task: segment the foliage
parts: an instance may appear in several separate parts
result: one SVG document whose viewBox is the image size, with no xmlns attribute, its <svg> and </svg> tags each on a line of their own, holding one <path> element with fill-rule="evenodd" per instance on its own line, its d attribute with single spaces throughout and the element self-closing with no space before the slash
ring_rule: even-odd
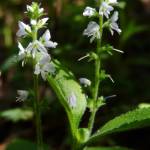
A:
<svg viewBox="0 0 150 150">
<path fill-rule="evenodd" d="M 58 97 L 61 103 L 64 107 L 67 113 L 71 127 L 72 132 L 78 132 L 75 130 L 77 130 L 81 119 L 85 111 L 86 107 L 86 100 L 85 96 L 82 92 L 80 85 L 75 81 L 75 78 L 73 74 L 59 63 L 58 61 L 54 61 L 54 63 L 56 70 L 57 73 L 55 77 L 53 79 L 53 76 L 49 75 L 47 79 L 50 84 Z M 76 96 L 77 100 L 76 107 L 74 108 L 70 108 L 69 101 L 68 101 L 71 94 L 72 93 L 74 93 Z"/>
<path fill-rule="evenodd" d="M 33 118 L 33 111 L 29 109 L 15 108 L 13 109 L 6 110 L 2 112 L 0 112 L 0 117 L 4 118 L 13 122 L 17 122 L 22 120 L 25 121 Z"/>
<path fill-rule="evenodd" d="M 36 150 L 36 145 L 33 143 L 29 141 L 21 139 L 17 139 L 15 140 L 14 140 L 7 146 L 6 150 L 19 150 L 20 149 L 25 150 L 29 149 L 27 150 Z"/>
<path fill-rule="evenodd" d="M 149 126 L 150 124 L 150 109 L 148 108 L 144 108 L 142 109 L 138 109 L 128 112 L 117 117 L 113 119 L 108 122 L 103 126 L 93 135 L 89 141 L 89 142 L 93 140 L 93 139 L 97 139 L 105 135 L 107 135 L 118 132 L 136 128 L 141 128 L 145 126 Z"/>
<path fill-rule="evenodd" d="M 42 1 L 42 5 L 45 3 L 51 17 L 55 19 L 55 23 L 51 23 L 52 31 L 56 36 L 57 41 L 59 41 L 59 47 L 49 53 L 61 61 L 59 62 L 52 58 L 56 70 L 56 74 L 46 76 L 50 86 L 50 87 L 55 93 L 67 114 L 72 134 L 74 137 L 69 144 L 74 140 L 78 141 L 75 145 L 82 143 L 84 146 L 96 140 L 100 140 L 105 136 L 115 133 L 136 128 L 141 128 L 149 125 L 150 121 L 149 114 L 149 77 L 148 73 L 149 61 L 149 55 L 147 51 L 149 46 L 149 29 L 148 18 L 146 19 L 147 14 L 145 11 L 145 6 L 140 5 L 146 2 L 144 1 L 136 2 L 134 1 L 129 3 L 127 2 L 119 1 L 117 7 L 122 9 L 119 13 L 121 14 L 120 21 L 122 33 L 119 39 L 116 34 L 114 38 L 110 38 L 109 34 L 104 34 L 103 44 L 108 43 L 109 44 L 98 49 L 100 53 L 96 54 L 93 51 L 95 42 L 89 46 L 86 41 L 80 36 L 87 20 L 82 17 L 81 14 L 84 6 L 94 6 L 95 1 L 85 1 L 81 0 L 77 1 L 54 0 L 50 1 Z M 0 74 L 2 70 L 0 78 L 0 97 L 1 95 L 1 85 L 4 85 L 4 91 L 8 91 L 3 99 L 5 104 L 10 103 L 6 100 L 12 98 L 13 95 L 9 96 L 9 88 L 13 89 L 19 88 L 13 80 L 12 76 L 16 76 L 15 81 L 19 83 L 24 80 L 17 79 L 16 75 L 24 74 L 30 87 L 32 86 L 31 72 L 21 72 L 23 71 L 11 72 L 9 69 L 19 62 L 18 55 L 12 55 L 12 51 L 16 53 L 16 48 L 13 43 L 15 34 L 12 28 L 15 29 L 18 19 L 23 17 L 19 10 L 25 7 L 26 2 L 19 0 L 9 0 L 9 3 L 4 1 L 0 2 L 0 11 L 1 27 L 0 32 L 2 39 L 4 36 L 4 43 L 1 42 L 1 51 L 0 58 L 5 61 L 0 64 Z M 107 78 L 112 79 L 103 68 L 113 74 L 113 78 L 119 80 L 110 88 L 106 81 L 100 82 L 99 96 L 96 105 L 93 101 L 94 82 L 93 63 L 97 58 L 101 57 L 102 60 L 108 56 L 105 52 L 112 55 L 114 48 L 110 45 L 112 44 L 126 52 L 123 56 L 116 55 L 113 57 L 111 62 L 107 61 L 101 63 L 100 79 L 101 81 Z M 93 134 L 86 125 L 88 118 L 87 114 L 84 115 L 86 109 L 91 113 L 95 107 L 98 109 L 102 106 L 106 105 L 106 101 L 110 104 L 101 111 L 103 115 L 99 120 L 98 116 L 95 122 L 101 124 L 119 112 L 128 112 L 109 121 L 96 132 Z M 0 117 L 16 122 L 23 120 L 33 119 L 33 111 L 19 108 L 14 109 L 10 109 L 0 113 Z M 87 88 L 81 87 L 75 77 L 83 76 L 83 74 L 90 78 L 92 82 L 92 86 Z M 78 57 L 83 56 L 85 53 L 92 54 L 97 57 L 90 57 L 89 60 L 93 62 L 90 64 L 85 61 L 77 62 Z M 77 107 L 73 107 L 69 105 L 69 98 L 72 93 L 73 92 L 77 98 Z M 117 94 L 116 101 L 107 101 L 107 97 L 100 95 L 108 95 L 108 93 L 113 93 Z M 57 109 L 54 111 L 53 102 L 56 108 L 58 107 L 50 91 L 49 97 L 52 102 L 50 113 L 53 111 L 57 113 Z M 87 150 L 100 149 L 105 150 L 110 149 L 117 150 L 126 148 L 118 147 L 109 148 L 101 147 L 92 147 Z M 55 122 L 48 118 L 46 123 L 43 123 L 44 129 L 47 124 L 50 123 L 49 128 L 55 126 Z M 48 91 L 43 89 L 47 86 L 40 83 L 39 94 L 44 94 Z M 126 111 L 133 109 L 137 104 L 140 108 L 129 112 Z M 28 42 L 29 38 L 21 41 L 23 45 Z M 44 97 L 40 104 L 45 104 L 45 100 Z M 8 75 L 7 76 L 2 73 L 8 70 Z M 86 49 L 92 49 L 92 52 L 88 53 Z M 91 20 L 97 21 L 96 15 Z M 64 146 L 69 141 L 63 140 Z M 27 14 L 33 18 L 36 18 L 31 14 Z M 20 145 L 27 145 L 28 143 L 24 144 L 22 141 Z M 40 30 L 39 34 L 42 34 L 43 30 Z M 32 68 L 32 66 L 28 66 L 26 69 Z M 42 106 L 42 110 L 48 111 Z M 143 140 L 143 146 L 147 142 Z M 56 143 L 58 149 L 62 149 Z M 105 23 L 107 30 L 109 27 Z M 85 97 L 85 92 L 89 97 Z M 62 113 L 58 115 L 62 118 Z M 117 140 L 116 145 L 120 145 Z M 29 147 L 35 148 L 31 144 Z M 68 71 L 65 66 L 70 68 Z M 59 119 L 58 120 L 57 124 L 60 124 Z M 59 137 L 59 131 L 56 135 Z M 97 5 L 96 10 L 100 6 Z M 9 55 L 11 57 L 4 58 Z M 122 101 L 118 101 L 120 97 Z M 124 139 L 124 143 L 128 142 Z M 24 89 L 24 84 L 21 85 Z M 21 146 L 17 149 L 22 149 Z M 47 136 L 50 138 L 51 134 Z M 44 119 L 46 112 L 43 116 Z"/>
<path fill-rule="evenodd" d="M 10 68 L 17 64 L 19 61 L 18 56 L 17 55 L 13 55 L 11 56 L 4 61 L 6 62 L 2 62 L 4 63 L 0 66 L 1 71 L 3 71 L 3 72 L 8 70 Z"/>
</svg>

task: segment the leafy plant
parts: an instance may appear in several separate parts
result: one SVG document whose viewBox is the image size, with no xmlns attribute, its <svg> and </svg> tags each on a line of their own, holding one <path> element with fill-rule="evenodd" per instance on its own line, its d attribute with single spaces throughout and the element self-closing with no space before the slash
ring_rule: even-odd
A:
<svg viewBox="0 0 150 150">
<path fill-rule="evenodd" d="M 80 86 L 75 80 L 75 78 L 73 74 L 62 66 L 58 61 L 54 61 L 54 65 L 57 73 L 55 77 L 54 77 L 50 75 L 47 78 L 48 81 L 56 93 L 61 103 L 64 107 L 67 113 L 69 120 L 73 136 L 77 136 L 73 134 L 76 134 L 78 131 L 78 129 L 80 121 L 85 111 L 86 107 L 86 99 L 85 94 L 83 94 Z M 69 102 L 70 97 L 72 97 L 72 95 L 76 95 L 75 102 L 76 107 L 72 106 L 73 108 L 74 109 L 70 108 L 70 103 L 72 102 Z"/>
<path fill-rule="evenodd" d="M 140 108 L 142 109 L 137 109 L 126 113 L 119 116 L 113 119 L 108 122 L 103 126 L 95 133 L 93 135 L 89 140 L 88 142 L 90 142 L 90 141 L 98 139 L 102 137 L 113 133 L 125 131 L 131 129 L 137 128 L 141 128 L 145 126 L 149 126 L 150 122 L 150 109 L 148 108 Z"/>
<path fill-rule="evenodd" d="M 33 102 L 33 108 L 35 116 L 37 139 L 37 145 L 36 149 L 40 150 L 44 150 L 42 131 L 41 111 L 39 89 L 39 78 L 41 74 L 43 80 L 48 82 L 50 86 L 56 94 L 60 103 L 61 103 L 65 110 L 69 121 L 70 130 L 72 138 L 70 145 L 73 150 L 112 150 L 125 150 L 128 148 L 114 147 L 110 148 L 100 147 L 89 147 L 96 140 L 100 140 L 105 136 L 114 133 L 150 125 L 150 107 L 136 109 L 121 115 L 109 121 L 94 133 L 93 132 L 96 114 L 102 106 L 106 105 L 106 100 L 109 98 L 115 97 L 115 95 L 104 97 L 99 91 L 103 88 L 100 86 L 103 80 L 108 79 L 114 83 L 114 81 L 111 76 L 103 68 L 103 54 L 107 54 L 111 55 L 115 52 L 123 53 L 123 51 L 117 49 L 110 45 L 103 42 L 103 34 L 105 30 L 109 30 L 112 36 L 117 32 L 119 35 L 122 32 L 117 22 L 119 18 L 119 12 L 114 10 L 117 6 L 121 7 L 120 3 L 115 0 L 96 0 L 96 8 L 86 7 L 82 15 L 91 19 L 86 29 L 84 30 L 83 35 L 90 37 L 90 43 L 93 43 L 94 49 L 79 59 L 79 61 L 87 59 L 87 63 L 93 62 L 94 66 L 94 80 L 92 81 L 84 77 L 81 78 L 77 81 L 74 74 L 63 66 L 61 62 L 51 57 L 48 52 L 48 48 L 55 48 L 58 43 L 51 41 L 50 31 L 47 29 L 41 37 L 38 33 L 41 29 L 46 27 L 48 19 L 47 17 L 41 18 L 45 15 L 44 10 L 38 3 L 34 2 L 29 6 L 28 4 L 26 13 L 30 20 L 30 24 L 26 24 L 23 22 L 19 21 L 19 29 L 16 35 L 20 38 L 28 38 L 30 42 L 27 44 L 26 48 L 18 41 L 19 54 L 17 59 L 15 61 L 16 55 L 6 61 L 5 65 L 1 68 L 4 70 L 11 66 L 13 61 L 15 63 L 21 61 L 23 66 L 27 63 L 31 64 L 33 71 L 34 88 L 32 94 L 25 90 L 18 90 L 18 94 L 17 101 L 26 101 L 29 95 L 31 95 Z M 27 118 L 23 115 L 28 114 L 20 109 L 16 109 L 14 110 L 10 110 L 2 113 L 2 116 L 15 121 Z M 81 127 L 80 123 L 86 110 L 89 110 L 90 114 L 89 121 L 85 127 Z M 134 33 L 141 31 L 141 28 L 137 28 L 132 32 L 126 33 L 122 39 L 125 40 Z M 131 24 L 129 28 L 133 29 L 133 24 Z M 32 144 L 30 147 L 34 147 Z"/>
</svg>

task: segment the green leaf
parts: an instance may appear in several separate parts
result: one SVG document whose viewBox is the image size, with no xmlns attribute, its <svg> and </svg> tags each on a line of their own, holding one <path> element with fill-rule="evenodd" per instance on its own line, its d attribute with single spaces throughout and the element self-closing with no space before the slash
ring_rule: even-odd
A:
<svg viewBox="0 0 150 150">
<path fill-rule="evenodd" d="M 86 150 L 132 150 L 127 148 L 121 147 L 90 147 L 85 149 Z"/>
<path fill-rule="evenodd" d="M 140 108 L 150 108 L 150 103 L 142 103 L 137 106 Z"/>
<path fill-rule="evenodd" d="M 124 131 L 131 129 L 138 128 L 140 128 L 144 126 L 150 126 L 150 108 L 145 108 L 141 109 L 138 109 L 128 112 L 117 117 L 113 119 L 108 122 L 103 126 L 89 139 L 88 143 L 92 142 L 92 141 L 97 139 L 105 135 L 108 135 L 112 133 Z"/>
<path fill-rule="evenodd" d="M 10 120 L 14 122 L 17 122 L 21 120 L 27 121 L 26 120 L 32 119 L 33 115 L 33 111 L 29 109 L 14 108 L 16 109 L 12 109 L 6 110 L 2 112 L 0 112 L 0 117 L 2 117 L 8 120 Z"/>
<path fill-rule="evenodd" d="M 17 139 L 13 140 L 7 147 L 6 150 L 37 150 L 37 148 L 36 144 L 33 143 L 27 140 L 21 139 Z M 50 150 L 47 145 L 44 145 L 44 150 Z"/>
<path fill-rule="evenodd" d="M 6 150 L 36 150 L 37 148 L 35 144 L 29 141 L 20 139 L 15 139 L 17 140 L 13 140 L 7 147 Z"/>
<path fill-rule="evenodd" d="M 5 61 L 0 67 L 1 72 L 2 71 L 6 71 L 11 67 L 15 65 L 19 62 L 19 60 L 17 55 L 13 55 L 11 56 L 5 60 Z"/>
<path fill-rule="evenodd" d="M 68 70 L 62 66 L 59 62 L 55 60 L 54 63 L 54 65 L 56 69 L 56 76 L 54 77 L 50 75 L 47 78 L 48 81 L 51 86 L 55 92 L 58 97 L 59 100 L 61 104 L 62 104 L 66 111 L 68 116 L 72 132 L 73 133 L 77 133 L 77 130 L 81 119 L 85 111 L 86 107 L 87 104 L 85 95 L 82 91 L 81 87 L 75 79 L 74 75 Z M 70 106 L 68 100 L 72 92 L 73 93 L 74 93 L 76 97 L 76 107 L 72 108 Z"/>
</svg>

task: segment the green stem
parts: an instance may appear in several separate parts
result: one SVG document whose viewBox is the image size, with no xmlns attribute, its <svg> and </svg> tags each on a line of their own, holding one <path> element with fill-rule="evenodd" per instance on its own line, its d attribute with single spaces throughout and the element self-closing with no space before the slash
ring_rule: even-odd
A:
<svg viewBox="0 0 150 150">
<path fill-rule="evenodd" d="M 37 142 L 37 150 L 44 150 L 43 146 L 43 142 L 42 129 L 41 113 L 40 109 L 40 105 L 39 90 L 38 79 L 38 75 L 34 75 L 34 91 L 35 95 L 34 104 L 35 120 L 36 126 Z M 34 31 L 32 37 L 34 42 L 35 41 L 37 40 L 37 29 L 38 28 L 34 27 Z M 36 63 L 36 60 L 33 60 L 34 62 L 33 66 L 35 67 Z"/>
<path fill-rule="evenodd" d="M 100 75 L 101 61 L 100 57 L 97 57 L 99 58 L 95 60 L 95 83 L 93 93 L 93 98 L 95 102 L 94 101 L 94 106 L 92 111 L 91 114 L 89 121 L 88 128 L 90 132 L 91 135 L 93 128 L 96 114 L 97 110 L 97 109 L 96 105 L 99 93 L 100 79 Z M 99 18 L 100 31 L 101 37 L 100 35 L 100 40 L 97 40 L 97 48 L 96 52 L 98 56 L 99 56 L 99 53 L 102 41 L 103 27 L 102 28 L 103 24 L 103 18 L 101 15 Z"/>
<path fill-rule="evenodd" d="M 42 128 L 41 124 L 42 124 L 41 118 L 40 107 L 39 92 L 38 83 L 38 75 L 34 75 L 34 90 L 35 94 L 34 107 L 35 117 L 36 127 L 37 141 L 37 150 L 43 150 L 43 143 L 42 132 Z"/>
<path fill-rule="evenodd" d="M 96 110 L 94 109 L 91 113 L 91 115 L 89 121 L 88 127 L 90 134 L 91 135 L 93 127 L 96 114 Z"/>
</svg>

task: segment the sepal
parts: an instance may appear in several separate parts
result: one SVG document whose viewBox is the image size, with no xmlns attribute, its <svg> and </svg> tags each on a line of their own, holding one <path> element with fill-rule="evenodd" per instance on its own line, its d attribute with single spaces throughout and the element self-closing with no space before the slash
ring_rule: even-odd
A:
<svg viewBox="0 0 150 150">
<path fill-rule="evenodd" d="M 106 101 L 104 97 L 102 96 L 100 97 L 99 97 L 96 103 L 96 108 L 98 109 L 106 104 Z"/>
</svg>

